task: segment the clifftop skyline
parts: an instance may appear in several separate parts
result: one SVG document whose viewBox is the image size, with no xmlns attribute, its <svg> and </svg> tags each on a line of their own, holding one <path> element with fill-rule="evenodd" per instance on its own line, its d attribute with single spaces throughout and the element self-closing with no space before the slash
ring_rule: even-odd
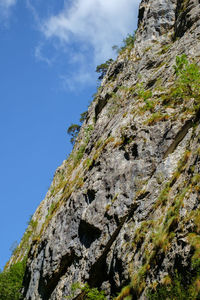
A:
<svg viewBox="0 0 200 300">
<path fill-rule="evenodd" d="M 199 197 L 200 185 L 200 123 L 200 3 L 196 0 L 181 1 L 177 0 L 143 0 L 139 7 L 139 26 L 136 32 L 125 39 L 123 46 L 118 48 L 118 58 L 108 63 L 101 84 L 88 109 L 71 153 L 57 169 L 47 194 L 36 210 L 21 241 L 0 277 L 8 276 L 7 280 L 20 269 L 21 275 L 18 281 L 22 300 L 63 300 L 67 298 L 74 300 L 90 299 L 115 300 L 190 299 L 199 299 L 200 254 L 199 247 L 200 231 L 199 227 L 200 207 Z M 14 285 L 12 292 L 17 289 Z"/>
<path fill-rule="evenodd" d="M 2 243 L 0 259 L 0 269 L 2 269 L 10 257 L 11 251 L 21 239 L 31 215 L 45 196 L 56 169 L 71 151 L 70 139 L 67 134 L 67 128 L 73 123 L 78 122 L 81 113 L 86 111 L 97 86 L 96 62 L 94 60 L 93 48 L 90 43 L 89 37 L 74 34 L 74 38 L 64 45 L 57 37 L 46 38 L 41 29 L 41 25 L 46 21 L 61 14 L 67 18 L 68 9 L 72 12 L 70 16 L 72 25 L 77 27 L 79 17 L 75 15 L 72 10 L 72 1 L 56 1 L 52 0 L 46 1 L 16 1 L 0 0 L 0 36 L 1 40 L 0 59 L 1 66 L 0 70 L 1 86 L 0 90 L 1 104 L 0 118 L 1 122 L 0 130 L 1 140 L 1 186 L 1 201 L 2 205 L 0 223 Z M 123 9 L 124 13 L 121 19 L 124 28 L 113 28 L 106 32 L 107 36 L 105 44 L 106 49 L 112 50 L 112 45 L 120 43 L 126 34 L 135 29 L 137 21 L 137 2 L 127 1 L 127 8 Z M 109 2 L 110 7 L 106 10 L 105 4 L 99 12 L 99 18 L 94 10 L 99 2 L 95 0 L 92 7 L 88 7 L 83 11 L 82 1 L 73 1 L 73 5 L 77 4 L 79 8 L 77 12 L 81 16 L 81 22 L 89 27 L 86 15 L 90 15 L 91 28 L 97 27 L 95 16 L 98 20 L 98 35 L 102 21 L 101 16 L 112 19 L 119 14 L 119 8 L 122 1 Z M 86 54 L 90 56 L 90 64 L 85 64 L 87 60 Z M 130 12 L 134 8 L 133 14 L 130 21 Z M 109 53 L 104 53 L 109 57 Z"/>
</svg>

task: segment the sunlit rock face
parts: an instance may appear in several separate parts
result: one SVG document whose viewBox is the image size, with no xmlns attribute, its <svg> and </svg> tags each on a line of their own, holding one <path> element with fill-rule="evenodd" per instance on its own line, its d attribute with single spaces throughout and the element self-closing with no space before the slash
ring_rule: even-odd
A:
<svg viewBox="0 0 200 300">
<path fill-rule="evenodd" d="M 150 1 L 142 0 L 141 4 L 139 9 L 138 24 L 140 27 L 139 33 L 140 31 L 141 38 L 143 41 L 147 40 L 151 40 L 151 41 L 155 40 L 161 36 L 161 35 L 166 34 L 169 32 L 167 31 L 173 30 L 176 18 L 176 13 L 177 1 L 175 0 L 171 0 L 163 1 L 165 0 L 156 1 L 152 0 Z"/>
<path fill-rule="evenodd" d="M 193 62 L 199 63 L 200 51 L 200 1 L 158 0 L 143 0 L 139 8 L 138 27 L 134 44 L 121 52 L 116 61 L 111 64 L 93 101 L 89 108 L 87 117 L 81 129 L 71 156 L 57 169 L 51 186 L 45 198 L 33 216 L 34 226 L 28 228 L 32 233 L 24 245 L 22 241 L 18 251 L 9 263 L 20 260 L 28 253 L 23 292 L 25 300 L 50 300 L 67 299 L 87 299 L 86 295 L 79 289 L 72 292 L 72 283 L 88 283 L 90 287 L 105 291 L 106 298 L 110 299 L 118 294 L 124 286 L 129 285 L 126 292 L 122 292 L 118 299 L 124 299 L 128 295 L 134 299 L 149 299 L 148 293 L 165 283 L 169 285 L 173 282 L 175 274 L 186 277 L 185 286 L 188 290 L 194 284 L 196 296 L 198 287 L 196 275 L 199 254 L 195 243 L 199 238 L 199 175 L 200 163 L 199 140 L 200 132 L 198 103 L 198 97 L 190 96 L 174 99 L 173 88 L 176 84 L 176 76 L 174 68 L 176 57 L 185 53 L 189 63 Z"/>
</svg>

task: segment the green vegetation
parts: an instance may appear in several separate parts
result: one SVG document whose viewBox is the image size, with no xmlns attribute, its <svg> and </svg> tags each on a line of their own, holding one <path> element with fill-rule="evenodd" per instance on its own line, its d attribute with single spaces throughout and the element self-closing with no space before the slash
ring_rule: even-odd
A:
<svg viewBox="0 0 200 300">
<path fill-rule="evenodd" d="M 87 283 L 85 284 L 84 285 L 78 282 L 72 284 L 71 289 L 71 295 L 66 297 L 66 299 L 73 299 L 77 291 L 83 294 L 83 298 L 81 299 L 90 300 L 105 300 L 107 299 L 105 295 L 104 291 L 100 291 L 96 288 L 90 288 L 88 284 Z"/>
<path fill-rule="evenodd" d="M 53 202 L 49 208 L 48 213 L 46 216 L 46 219 L 50 218 L 48 217 L 52 215 L 55 210 L 57 206 L 55 202 Z"/>
<path fill-rule="evenodd" d="M 115 300 L 132 300 L 132 296 L 130 295 L 131 293 L 131 286 L 127 285 L 129 286 L 124 287 L 122 290 L 120 294 Z"/>
<path fill-rule="evenodd" d="M 176 59 L 176 64 L 174 67 L 177 78 L 176 85 L 177 89 L 174 95 L 177 97 L 191 97 L 195 98 L 196 102 L 200 100 L 200 71 L 198 65 L 193 63 L 189 64 L 187 57 L 184 53 L 181 57 L 177 56 Z"/>
<path fill-rule="evenodd" d="M 170 117 L 166 114 L 164 114 L 160 112 L 154 112 L 156 113 L 152 113 L 151 117 L 147 120 L 146 121 L 145 123 L 149 125 L 153 125 L 157 122 L 166 120 Z"/>
<path fill-rule="evenodd" d="M 94 129 L 92 125 L 88 125 L 84 130 L 84 139 L 82 144 L 81 144 L 76 152 L 73 157 L 75 167 L 78 163 L 82 158 L 85 152 L 86 147 L 90 139 L 91 134 L 93 130 Z"/>
<path fill-rule="evenodd" d="M 176 270 L 175 275 L 174 273 L 171 277 L 167 276 L 163 279 L 161 283 L 154 283 L 155 287 L 153 288 L 148 289 L 147 294 L 147 298 L 150 300 L 161 300 L 159 299 L 165 300 L 169 299 L 178 300 L 190 300 L 199 299 L 200 295 L 200 268 L 198 268 L 190 272 L 184 271 L 183 274 L 182 274 Z"/>
<path fill-rule="evenodd" d="M 80 123 L 82 123 L 86 120 L 88 113 L 87 111 L 84 112 L 80 114 L 80 120 L 79 118 Z"/>
<path fill-rule="evenodd" d="M 123 44 L 120 50 L 120 52 L 121 52 L 128 48 L 128 49 L 132 49 L 134 45 L 135 39 L 135 32 L 133 35 L 129 34 L 127 36 L 124 40 L 123 38 Z"/>
<path fill-rule="evenodd" d="M 191 262 L 192 262 L 192 266 L 195 270 L 195 268 L 200 268 L 200 235 L 195 233 L 190 233 L 188 236 L 188 240 L 191 245 L 194 252 L 194 254 L 193 254 Z"/>
<path fill-rule="evenodd" d="M 97 66 L 96 68 L 96 72 L 101 74 L 99 76 L 98 79 L 101 80 L 102 80 L 105 75 L 106 74 L 109 67 L 113 62 L 113 59 L 111 59 L 107 60 L 104 64 L 103 62 L 102 64 Z"/>
<path fill-rule="evenodd" d="M 85 135 L 85 143 L 87 144 L 89 141 L 91 134 L 94 129 L 93 125 L 89 125 L 84 129 Z"/>
<path fill-rule="evenodd" d="M 139 98 L 142 99 L 143 99 L 144 103 L 145 102 L 150 98 L 152 97 L 152 91 L 150 90 L 145 90 L 143 86 L 143 83 L 137 86 L 138 88 L 137 93 Z"/>
<path fill-rule="evenodd" d="M 176 63 L 174 66 L 175 73 L 176 75 L 176 79 L 174 84 L 169 90 L 169 91 L 162 96 L 163 104 L 168 105 L 176 105 L 179 103 L 183 103 L 183 101 L 188 100 L 192 98 L 194 99 L 194 105 L 193 110 L 195 111 L 199 109 L 200 103 L 200 71 L 198 65 L 195 63 L 189 63 L 187 57 L 184 53 L 182 56 L 177 56 L 176 59 Z"/>
<path fill-rule="evenodd" d="M 140 227 L 136 229 L 132 244 L 133 248 L 140 248 L 145 242 L 144 256 L 143 264 L 134 274 L 130 286 L 125 287 L 116 299 L 119 300 L 124 299 L 128 300 L 132 299 L 132 293 L 138 297 L 144 289 L 146 284 L 146 278 L 150 269 L 158 263 L 157 258 L 160 254 L 166 253 L 169 249 L 172 240 L 175 236 L 175 230 L 180 222 L 179 211 L 183 204 L 183 200 L 191 185 L 196 186 L 200 179 L 199 173 L 194 174 L 190 181 L 184 183 L 187 188 L 180 188 L 175 197 L 171 199 L 169 194 L 173 185 L 177 180 L 184 169 L 189 155 L 187 152 L 179 164 L 178 169 L 171 180 L 165 184 L 153 208 L 155 210 L 159 209 L 163 213 L 160 219 L 156 221 L 148 220 L 142 222 Z M 197 232 L 189 233 L 188 240 L 193 250 L 193 255 L 191 261 L 192 275 L 186 286 L 183 278 L 178 272 L 174 275 L 169 277 L 163 282 L 156 283 L 147 293 L 148 299 L 195 299 L 195 297 L 200 297 L 200 280 L 198 279 L 200 275 L 200 214 L 198 210 L 191 214 Z M 199 67 L 195 64 L 190 64 L 187 59 L 186 54 L 176 58 L 176 64 L 174 67 L 176 78 L 174 85 L 162 96 L 163 104 L 168 105 L 172 103 L 177 104 L 194 97 L 195 110 L 200 106 L 200 74 Z M 68 198 L 74 189 L 83 185 L 83 181 L 82 174 L 77 172 L 75 180 L 71 181 L 71 173 L 83 157 L 92 133 L 94 129 L 91 124 L 82 131 L 83 135 L 82 141 L 70 157 L 68 170 L 57 185 L 52 190 L 52 195 L 54 195 L 63 187 L 63 195 L 59 203 L 52 203 L 49 209 L 44 226 L 48 223 L 52 216 L 60 206 L 62 202 Z M 25 265 L 23 262 L 14 264 L 8 271 L 0 272 L 0 299 L 15 300 L 20 299 L 20 293 Z M 121 87 L 121 91 L 129 93 L 136 93 L 137 99 L 145 102 L 144 111 L 148 110 L 152 112 L 151 117 L 145 122 L 149 125 L 155 124 L 155 122 L 168 119 L 168 115 L 159 111 L 154 110 L 155 102 L 152 101 L 153 95 L 150 89 L 145 90 L 142 85 L 129 88 Z M 102 300 L 106 299 L 104 292 L 100 291 L 96 288 L 90 288 L 87 284 L 83 286 L 76 284 L 72 287 L 72 295 L 74 295 L 78 288 L 86 300 Z M 110 136 L 104 141 L 100 140 L 96 143 L 90 158 L 86 158 L 83 162 L 83 167 L 88 168 L 97 160 L 108 143 L 113 142 L 114 138 Z M 28 228 L 23 238 L 20 248 L 15 250 L 15 252 L 23 250 L 27 252 L 29 248 L 29 243 L 30 237 L 34 237 L 34 233 L 37 223 L 30 219 Z M 71 135 L 71 143 L 74 144 L 82 125 L 72 124 L 68 129 L 68 134 Z M 119 52 L 132 48 L 134 43 L 134 36 L 129 36 L 124 40 L 124 44 L 119 50 Z M 97 72 L 100 73 L 99 79 L 101 80 L 105 74 L 112 61 L 111 59 L 104 64 L 97 66 Z M 122 128 L 121 133 L 121 139 L 115 146 L 121 143 L 131 144 L 133 137 L 126 137 L 126 128 Z M 119 95 L 112 93 L 113 109 L 115 114 L 119 105 Z M 87 117 L 87 112 L 83 112 L 80 118 L 81 124 Z M 107 208 L 118 199 L 116 194 Z M 167 48 L 162 51 L 167 51 Z"/>
<path fill-rule="evenodd" d="M 19 258 L 22 253 L 23 253 L 23 256 L 27 254 L 30 248 L 30 238 L 35 239 L 36 237 L 36 230 L 38 222 L 33 220 L 31 216 L 30 219 L 27 224 L 28 224 L 28 226 L 25 233 L 24 234 L 19 245 L 14 248 L 13 251 L 12 255 L 14 255 L 14 261 L 12 262 L 15 262 L 17 258 Z"/>
<path fill-rule="evenodd" d="M 169 251 L 171 246 L 172 240 L 176 238 L 176 229 L 183 221 L 180 215 L 180 210 L 184 204 L 184 200 L 187 196 L 188 192 L 190 192 L 192 187 L 198 179 L 197 174 L 188 178 L 188 181 L 183 182 L 174 196 L 170 195 L 171 190 L 181 175 L 187 167 L 187 163 L 191 153 L 188 149 L 179 162 L 177 169 L 171 179 L 163 185 L 163 190 L 161 191 L 157 201 L 154 205 L 154 211 L 158 210 L 160 217 L 155 220 L 149 220 L 143 221 L 135 231 L 132 243 L 132 247 L 133 251 L 142 251 L 143 260 L 141 265 L 137 271 L 133 269 L 133 273 L 131 282 L 129 296 L 139 297 L 146 287 L 146 279 L 150 271 L 156 267 L 160 262 L 159 259 Z M 188 241 L 192 247 L 193 251 L 192 250 L 193 255 L 191 259 L 191 265 L 187 267 L 187 269 L 191 268 L 192 276 L 190 273 L 191 280 L 187 279 L 187 286 L 180 277 L 180 273 L 177 277 L 166 278 L 165 282 L 158 283 L 153 281 L 151 288 L 147 291 L 148 295 L 147 299 L 196 299 L 195 295 L 199 295 L 200 287 L 199 275 L 200 267 L 200 247 L 199 228 L 200 213 L 196 211 L 189 216 L 189 220 L 194 219 L 195 226 L 197 233 L 190 233 L 188 236 Z M 123 290 L 117 299 L 124 299 Z M 188 295 L 193 295 L 191 298 L 187 298 Z"/>
<path fill-rule="evenodd" d="M 80 145 L 80 146 L 77 152 L 75 153 L 74 157 L 74 161 L 75 167 L 78 163 L 82 158 L 85 152 L 86 146 L 85 142 L 84 144 Z"/>
<path fill-rule="evenodd" d="M 129 34 L 127 36 L 124 40 L 123 38 L 123 43 L 121 47 L 120 47 L 116 45 L 115 45 L 111 48 L 118 53 L 119 54 L 120 54 L 126 50 L 127 48 L 129 51 L 133 48 L 135 41 L 135 33 L 136 33 L 135 31 L 133 35 Z"/>
<path fill-rule="evenodd" d="M 171 46 L 171 44 L 166 44 L 168 45 L 164 45 L 160 51 L 159 50 L 158 55 L 160 55 L 164 54 L 168 51 Z"/>
<path fill-rule="evenodd" d="M 72 144 L 73 146 L 75 142 L 80 130 L 81 126 L 82 125 L 76 124 L 72 124 L 68 127 L 67 132 L 70 136 L 71 134 L 71 138 L 70 141 Z M 84 122 L 87 117 L 87 111 L 82 113 L 81 112 L 80 118 L 79 120 L 81 124 Z"/>
<path fill-rule="evenodd" d="M 17 300 L 22 299 L 21 291 L 22 285 L 25 269 L 26 263 L 26 259 L 25 259 L 21 262 L 19 262 L 11 266 L 9 270 L 4 271 L 0 273 L 0 299 L 3 300 Z"/>
<path fill-rule="evenodd" d="M 176 117 L 176 112 L 170 114 L 163 110 L 166 107 L 177 108 L 178 104 L 180 107 L 180 113 L 184 113 L 182 114 L 183 120 L 186 118 L 188 113 L 191 115 L 196 113 L 200 108 L 200 69 L 198 65 L 194 62 L 190 63 L 186 55 L 185 54 L 176 57 L 176 62 L 174 66 L 174 74 L 175 78 L 174 82 L 171 86 L 167 88 L 163 87 L 161 83 L 161 79 L 157 79 L 156 88 L 154 89 L 148 89 L 144 87 L 144 83 L 140 82 L 135 85 L 135 87 L 131 87 L 134 94 L 132 94 L 138 101 L 142 100 L 145 104 L 138 105 L 138 113 L 143 113 L 147 111 L 152 112 L 148 119 L 145 119 L 144 124 L 151 126 L 158 122 L 167 120 L 171 117 Z M 170 45 L 166 45 L 166 47 L 163 47 L 162 51 L 166 52 Z M 158 90 L 162 92 L 160 96 L 156 94 Z M 192 105 L 188 105 L 189 101 Z M 159 81 L 160 83 L 158 87 Z"/>
<path fill-rule="evenodd" d="M 77 124 L 71 124 L 68 128 L 67 132 L 70 136 L 71 134 L 71 138 L 70 141 L 73 145 L 74 144 L 80 130 L 81 126 Z"/>
<path fill-rule="evenodd" d="M 145 105 L 139 110 L 144 111 L 149 111 L 153 112 L 156 102 L 152 100 L 152 95 L 153 97 L 152 91 L 148 89 L 146 90 L 144 89 L 144 85 L 142 82 L 141 84 L 137 84 L 136 89 L 137 94 L 138 98 L 144 101 L 145 103 Z"/>
<path fill-rule="evenodd" d="M 88 300 L 106 300 L 106 298 L 104 292 L 105 291 L 100 291 L 96 288 L 90 288 L 89 285 L 86 284 L 82 289 L 82 290 L 85 294 L 85 299 Z"/>
<path fill-rule="evenodd" d="M 64 172 L 56 174 L 53 184 L 50 191 L 50 196 L 55 196 L 58 192 L 62 190 L 62 195 L 59 200 L 60 201 L 53 202 L 49 208 L 47 216 L 45 221 L 42 226 L 40 233 L 37 237 L 33 238 L 38 241 L 39 241 L 41 235 L 52 218 L 60 207 L 70 196 L 73 191 L 83 186 L 84 183 L 82 174 L 84 170 L 89 168 L 93 162 L 93 158 L 88 158 L 83 161 L 83 168 L 77 172 L 73 179 L 71 175 L 83 157 L 87 146 L 89 142 L 93 129 L 93 125 L 89 125 L 84 128 L 82 141 L 78 144 L 76 149 L 74 149 L 68 158 L 66 164 L 67 168 Z M 81 116 L 83 121 L 87 117 L 87 113 L 83 113 Z"/>
</svg>

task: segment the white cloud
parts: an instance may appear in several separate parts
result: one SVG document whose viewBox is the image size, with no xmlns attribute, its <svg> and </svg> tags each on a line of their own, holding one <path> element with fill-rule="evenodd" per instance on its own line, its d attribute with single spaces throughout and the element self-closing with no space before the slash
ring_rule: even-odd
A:
<svg viewBox="0 0 200 300">
<path fill-rule="evenodd" d="M 0 0 L 0 18 L 4 20 L 4 21 L 9 17 L 11 8 L 11 6 L 12 8 L 15 4 L 16 6 L 17 0 Z"/>
<path fill-rule="evenodd" d="M 64 90 L 70 90 L 74 92 L 77 92 L 77 86 L 87 86 L 94 83 L 94 77 L 92 73 L 88 71 L 84 64 L 80 67 L 80 69 L 75 72 L 72 72 L 66 75 L 61 75 L 60 77 L 61 81 L 61 85 Z"/>
<path fill-rule="evenodd" d="M 28 9 L 29 9 L 32 14 L 34 18 L 36 23 L 38 24 L 40 23 L 40 19 L 38 13 L 36 9 L 32 3 L 31 0 L 26 0 L 26 5 Z"/>
<path fill-rule="evenodd" d="M 16 4 L 16 0 L 0 0 L 0 6 L 6 8 L 8 8 Z"/>
<path fill-rule="evenodd" d="M 32 12 L 38 27 L 44 38 L 36 49 L 35 53 L 38 60 L 51 64 L 52 59 L 55 65 L 55 59 L 51 57 L 52 51 L 44 52 L 51 45 L 56 53 L 60 53 L 66 66 L 64 73 L 60 77 L 64 86 L 73 89 L 84 85 L 97 84 L 94 81 L 94 72 L 97 65 L 116 55 L 112 49 L 112 45 L 120 45 L 123 39 L 128 33 L 132 34 L 136 28 L 137 22 L 138 7 L 140 0 L 72 0 L 64 1 L 64 7 L 56 14 L 49 14 L 48 9 L 48 17 L 45 19 L 38 16 L 39 10 L 35 8 L 32 0 L 26 0 L 29 8 Z M 46 43 L 47 47 L 43 47 Z"/>
<path fill-rule="evenodd" d="M 53 61 L 54 60 L 49 59 L 46 55 L 45 57 L 42 50 L 43 50 L 43 45 L 41 42 L 37 47 L 36 45 L 35 52 L 35 56 L 38 61 L 42 61 L 48 64 L 48 65 L 52 65 Z"/>
<path fill-rule="evenodd" d="M 115 44 L 119 44 L 128 33 L 133 33 L 137 20 L 137 8 L 140 0 L 74 0 L 73 2 L 66 4 L 63 10 L 58 15 L 52 16 L 44 22 L 41 28 L 46 38 L 57 38 L 63 43 L 69 44 L 73 42 L 79 42 L 83 46 L 88 45 L 94 50 L 94 62 L 99 63 L 112 56 L 112 46 Z"/>
</svg>

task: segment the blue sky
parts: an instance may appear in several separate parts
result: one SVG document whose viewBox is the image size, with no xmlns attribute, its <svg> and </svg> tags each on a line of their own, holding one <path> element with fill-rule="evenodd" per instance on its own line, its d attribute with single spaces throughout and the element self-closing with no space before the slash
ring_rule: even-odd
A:
<svg viewBox="0 0 200 300">
<path fill-rule="evenodd" d="M 56 169 L 71 151 L 71 145 L 66 132 L 70 124 L 78 122 L 80 114 L 87 109 L 98 84 L 95 69 L 97 65 L 114 56 L 112 45 L 119 44 L 128 33 L 133 33 L 136 28 L 137 18 L 137 12 L 139 0 L 44 0 L 0 0 L 0 124 L 0 137 L 1 141 L 0 154 L 0 188 L 1 192 L 0 229 L 1 242 L 0 257 L 0 269 L 2 269 L 11 254 L 10 249 L 15 241 L 19 242 L 27 226 L 28 220 L 44 197 L 50 184 Z"/>
</svg>

